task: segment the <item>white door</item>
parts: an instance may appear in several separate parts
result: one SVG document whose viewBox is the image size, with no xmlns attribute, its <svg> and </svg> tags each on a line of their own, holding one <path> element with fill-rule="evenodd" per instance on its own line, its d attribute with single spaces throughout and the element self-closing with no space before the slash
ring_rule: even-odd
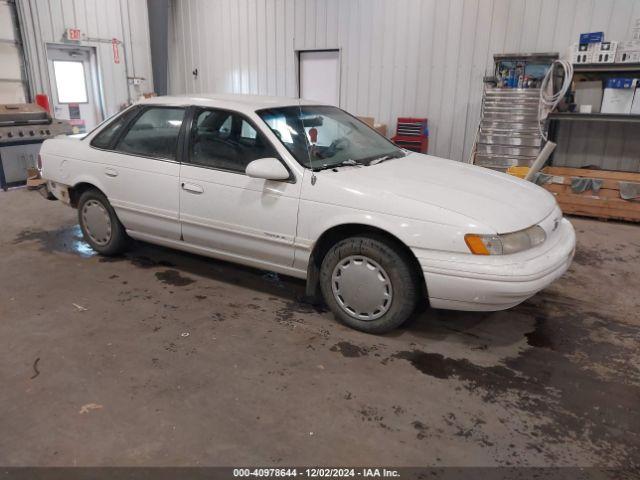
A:
<svg viewBox="0 0 640 480">
<path fill-rule="evenodd" d="M 48 44 L 47 49 L 48 67 L 51 84 L 53 116 L 60 119 L 69 120 L 73 128 L 73 133 L 84 133 L 91 130 L 102 121 L 102 113 L 100 108 L 99 85 L 95 63 L 95 50 L 91 47 L 83 47 L 56 45 Z"/>
<path fill-rule="evenodd" d="M 231 259 L 250 264 L 260 263 L 264 266 L 274 265 L 291 267 L 294 259 L 294 239 L 296 231 L 300 184 L 289 181 L 270 181 L 248 177 L 245 173 L 246 165 L 257 158 L 279 157 L 274 148 L 264 136 L 246 119 L 237 113 L 222 110 L 204 109 L 196 112 L 194 119 L 186 161 L 181 165 L 180 180 L 180 217 L 184 241 Z"/>
<path fill-rule="evenodd" d="M 91 166 L 99 169 L 97 173 L 102 180 L 101 186 L 126 229 L 132 232 L 170 240 L 180 240 L 179 205 L 179 181 L 180 165 L 177 159 L 178 142 L 185 109 L 177 107 L 150 106 L 139 109 L 132 109 L 116 119 L 91 140 L 92 151 Z"/>
<path fill-rule="evenodd" d="M 328 50 L 324 51 L 299 51 L 299 69 L 300 97 L 304 99 L 317 101 L 321 103 L 332 105 L 339 106 L 340 82 L 340 71 L 339 50 Z"/>
</svg>

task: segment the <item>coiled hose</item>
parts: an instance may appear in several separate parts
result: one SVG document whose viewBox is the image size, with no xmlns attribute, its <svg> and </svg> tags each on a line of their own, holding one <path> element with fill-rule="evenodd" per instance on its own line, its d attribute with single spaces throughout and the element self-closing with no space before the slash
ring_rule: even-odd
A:
<svg viewBox="0 0 640 480">
<path fill-rule="evenodd" d="M 545 141 L 545 145 L 533 163 L 524 179 L 531 181 L 535 175 L 544 165 L 556 147 L 555 143 L 548 140 L 548 136 L 545 131 L 544 125 L 549 113 L 553 112 L 559 103 L 569 90 L 573 79 L 573 66 L 568 60 L 555 60 L 551 65 L 541 83 L 540 92 L 538 114 L 538 125 L 541 138 Z M 554 83 L 554 77 L 556 66 L 560 66 L 564 72 L 564 77 L 561 85 L 558 91 L 554 93 L 555 88 Z"/>
</svg>

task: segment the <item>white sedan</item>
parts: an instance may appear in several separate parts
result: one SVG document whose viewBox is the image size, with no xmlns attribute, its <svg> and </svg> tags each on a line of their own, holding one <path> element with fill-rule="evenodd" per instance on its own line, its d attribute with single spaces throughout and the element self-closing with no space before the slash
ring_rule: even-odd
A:
<svg viewBox="0 0 640 480">
<path fill-rule="evenodd" d="M 335 107 L 284 98 L 216 95 L 154 98 L 130 107 L 80 140 L 65 138 L 46 140 L 41 149 L 41 170 L 50 191 L 59 199 L 78 209 L 79 222 L 87 242 L 102 255 L 118 255 L 132 238 L 307 279 L 307 294 L 321 294 L 338 319 L 354 328 L 368 332 L 386 332 L 406 322 L 420 301 L 427 298 L 431 307 L 461 310 L 492 311 L 514 307 L 560 277 L 569 268 L 575 248 L 575 233 L 551 194 L 534 184 L 487 169 L 402 150 L 351 115 Z"/>
</svg>

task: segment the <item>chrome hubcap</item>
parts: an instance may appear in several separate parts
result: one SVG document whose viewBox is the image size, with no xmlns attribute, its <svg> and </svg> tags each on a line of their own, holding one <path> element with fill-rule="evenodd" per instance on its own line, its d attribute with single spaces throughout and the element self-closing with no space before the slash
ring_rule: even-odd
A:
<svg viewBox="0 0 640 480">
<path fill-rule="evenodd" d="M 383 268 L 376 262 L 366 256 L 354 255 L 341 260 L 334 269 L 332 276 L 332 291 L 337 302 L 345 312 L 356 319 L 368 321 L 378 319 L 388 311 L 392 303 L 393 291 L 389 277 Z"/>
<path fill-rule="evenodd" d="M 110 216 L 107 210 L 99 201 L 93 199 L 88 201 L 83 205 L 82 214 L 83 225 L 87 234 L 93 242 L 101 246 L 105 245 L 110 241 L 112 229 Z"/>
</svg>

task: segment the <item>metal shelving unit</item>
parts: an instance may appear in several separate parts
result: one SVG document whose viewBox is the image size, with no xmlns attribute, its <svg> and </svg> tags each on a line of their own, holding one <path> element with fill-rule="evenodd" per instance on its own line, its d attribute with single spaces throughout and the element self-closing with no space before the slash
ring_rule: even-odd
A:
<svg viewBox="0 0 640 480">
<path fill-rule="evenodd" d="M 611 63 L 607 64 L 574 64 L 574 73 L 606 72 L 605 73 L 627 72 L 640 71 L 640 63 Z"/>
<path fill-rule="evenodd" d="M 640 115 L 624 114 L 592 113 L 564 112 L 554 112 L 547 117 L 551 121 L 579 121 L 602 122 L 614 122 L 635 123 L 640 122 Z M 591 73 L 598 76 L 595 78 L 602 78 L 602 75 L 611 74 L 635 72 L 640 73 L 640 63 L 612 63 L 608 64 L 574 64 L 574 74 L 578 74 L 587 75 Z M 550 128 L 552 134 L 556 133 L 553 124 Z"/>
<path fill-rule="evenodd" d="M 541 142 L 537 119 L 538 111 L 539 89 L 521 89 L 485 87 L 482 103 L 482 112 L 479 132 L 475 148 L 474 164 L 503 171 L 512 166 L 530 166 L 533 161 L 539 153 Z"/>
<path fill-rule="evenodd" d="M 585 121 L 595 121 L 600 122 L 604 121 L 609 122 L 625 122 L 629 123 L 640 122 L 640 115 L 622 114 L 592 113 L 561 112 L 560 112 L 552 113 L 547 117 L 551 120 Z"/>
<path fill-rule="evenodd" d="M 513 166 L 530 166 L 538 155 L 542 144 L 538 115 L 540 90 L 539 86 L 551 63 L 559 57 L 558 52 L 544 52 L 540 53 L 523 53 L 497 54 L 493 56 L 494 61 L 493 76 L 484 76 L 484 86 L 481 109 L 481 118 L 470 160 L 471 163 L 496 170 L 504 171 Z"/>
<path fill-rule="evenodd" d="M 635 155 L 629 153 L 637 143 L 640 121 L 640 114 L 631 114 L 555 112 L 548 116 L 549 139 L 559 144 L 549 163 L 556 167 L 582 168 L 586 166 L 594 166 L 604 171 L 638 172 L 640 168 Z M 640 77 L 640 63 L 614 63 L 612 64 L 574 64 L 574 80 L 578 82 L 581 77 L 591 80 L 604 79 L 610 77 Z"/>
</svg>

